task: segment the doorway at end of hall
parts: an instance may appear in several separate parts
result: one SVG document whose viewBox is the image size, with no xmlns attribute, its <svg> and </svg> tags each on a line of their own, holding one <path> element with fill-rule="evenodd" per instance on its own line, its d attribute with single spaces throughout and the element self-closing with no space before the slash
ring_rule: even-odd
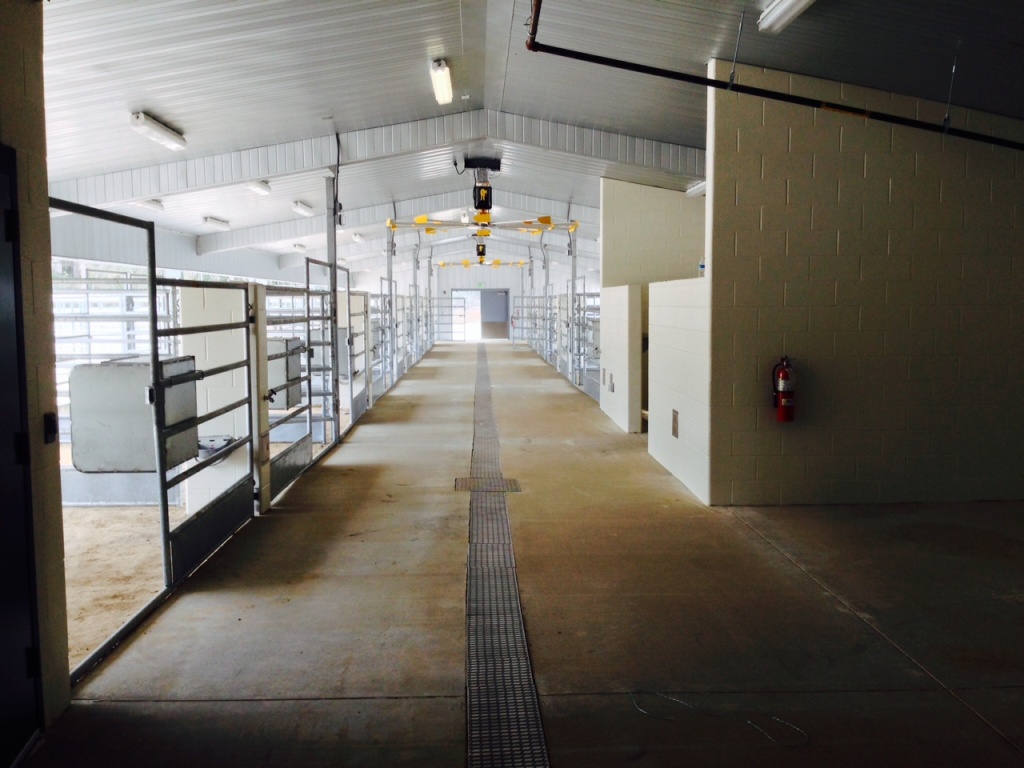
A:
<svg viewBox="0 0 1024 768">
<path fill-rule="evenodd" d="M 456 289 L 452 291 L 453 299 L 461 298 L 465 300 L 466 314 L 466 341 L 476 341 L 487 339 L 510 339 L 509 291 L 505 289 Z"/>
</svg>

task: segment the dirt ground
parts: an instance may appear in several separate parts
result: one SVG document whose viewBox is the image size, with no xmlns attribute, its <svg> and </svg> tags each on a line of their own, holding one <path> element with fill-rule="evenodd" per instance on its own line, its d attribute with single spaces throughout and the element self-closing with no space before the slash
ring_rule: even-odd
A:
<svg viewBox="0 0 1024 768">
<path fill-rule="evenodd" d="M 70 666 L 74 668 L 163 589 L 164 584 L 158 507 L 64 507 L 64 527 Z"/>
<path fill-rule="evenodd" d="M 70 667 L 74 668 L 139 611 L 164 587 L 163 567 L 158 506 L 65 506 L 64 511 L 64 530 Z M 169 513 L 172 528 L 182 523 L 188 516 L 185 507 L 171 507 Z M 271 454 L 276 455 L 288 447 L 289 443 L 272 443 Z M 319 453 L 325 446 L 316 444 L 313 453 Z"/>
</svg>

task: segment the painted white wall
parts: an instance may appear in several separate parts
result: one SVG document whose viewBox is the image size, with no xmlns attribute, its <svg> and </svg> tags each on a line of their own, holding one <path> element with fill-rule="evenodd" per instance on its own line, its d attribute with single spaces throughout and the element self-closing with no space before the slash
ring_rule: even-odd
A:
<svg viewBox="0 0 1024 768">
<path fill-rule="evenodd" d="M 641 285 L 629 285 L 601 289 L 600 348 L 601 376 L 600 407 L 624 432 L 639 433 L 642 427 L 641 408 L 642 399 L 641 378 Z"/>
<path fill-rule="evenodd" d="M 611 286 L 697 277 L 699 263 L 704 254 L 704 221 L 705 197 L 688 197 L 682 192 L 629 183 L 610 179 L 601 179 L 601 280 L 603 286 Z"/>
<path fill-rule="evenodd" d="M 460 265 L 441 268 L 434 266 L 437 290 L 435 295 L 446 296 L 454 289 L 493 289 L 508 290 L 513 298 L 520 296 L 523 279 L 528 280 L 526 267 L 497 267 L 471 266 L 467 268 Z"/>
<path fill-rule="evenodd" d="M 1018 152 L 977 142 L 714 89 L 709 117 L 709 198 L 713 207 L 711 270 L 712 285 L 711 500 L 717 504 L 844 503 L 1024 498 L 1024 218 L 1024 165 Z M 739 66 L 739 82 L 941 123 L 946 106 L 840 83 Z M 777 424 L 771 406 L 769 372 L 782 354 L 792 357 L 798 376 L 795 423 Z M 953 124 L 1012 138 L 1024 134 L 1023 123 L 965 110 L 953 110 Z"/>
<path fill-rule="evenodd" d="M 711 421 L 710 394 L 711 359 L 710 282 L 702 277 L 682 280 L 653 283 L 649 285 L 649 403 L 648 448 L 650 454 L 680 480 L 703 502 L 710 503 L 711 456 L 710 447 Z M 673 410 L 677 413 L 678 431 L 675 437 L 672 432 Z"/>
</svg>

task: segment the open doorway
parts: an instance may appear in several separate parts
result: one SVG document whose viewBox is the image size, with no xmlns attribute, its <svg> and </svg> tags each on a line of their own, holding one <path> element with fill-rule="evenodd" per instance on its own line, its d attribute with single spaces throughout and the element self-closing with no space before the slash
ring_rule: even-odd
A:
<svg viewBox="0 0 1024 768">
<path fill-rule="evenodd" d="M 510 339 L 509 291 L 505 289 L 456 289 L 452 291 L 453 299 L 464 299 L 466 311 L 466 341 L 476 341 L 487 339 Z"/>
</svg>

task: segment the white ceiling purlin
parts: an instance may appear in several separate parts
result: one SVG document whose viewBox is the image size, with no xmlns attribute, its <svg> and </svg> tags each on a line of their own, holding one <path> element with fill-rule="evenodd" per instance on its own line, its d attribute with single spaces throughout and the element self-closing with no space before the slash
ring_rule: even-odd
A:
<svg viewBox="0 0 1024 768">
<path fill-rule="evenodd" d="M 50 196 L 95 207 L 106 207 L 114 204 L 187 193 L 224 186 L 317 170 L 327 170 L 336 164 L 336 150 L 334 136 L 317 138 L 260 147 L 75 179 L 54 181 L 49 184 Z"/>
<path fill-rule="evenodd" d="M 474 110 L 463 113 L 355 131 L 340 134 L 342 165 L 454 145 L 464 142 L 491 139 L 628 165 L 692 176 L 703 176 L 704 150 L 491 110 Z M 337 164 L 336 136 L 327 136 L 241 150 L 81 178 L 52 181 L 49 188 L 52 197 L 98 207 L 189 192 L 316 170 L 329 170 Z"/>
</svg>

